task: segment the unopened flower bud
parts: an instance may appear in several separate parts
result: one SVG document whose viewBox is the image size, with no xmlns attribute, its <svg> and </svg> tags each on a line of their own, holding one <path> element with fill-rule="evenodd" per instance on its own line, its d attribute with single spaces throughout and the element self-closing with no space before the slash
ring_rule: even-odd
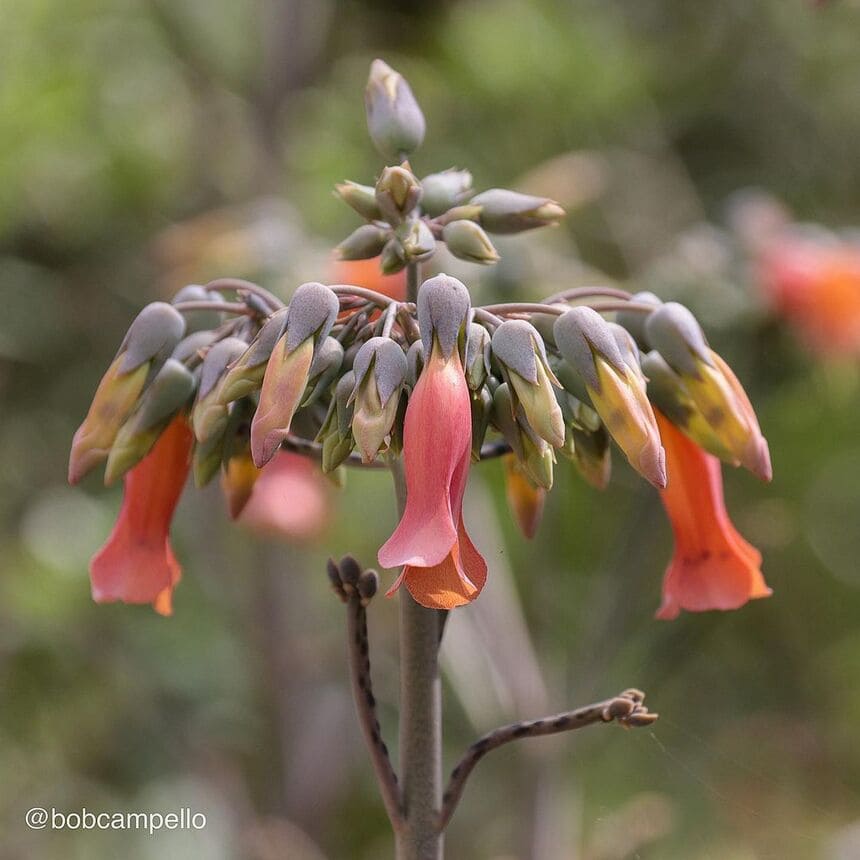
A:
<svg viewBox="0 0 860 860">
<path fill-rule="evenodd" d="M 396 417 L 400 392 L 407 372 L 407 361 L 401 347 L 389 338 L 373 337 L 363 345 L 354 361 L 355 384 L 352 396 L 355 402 L 352 424 L 352 432 L 365 463 L 372 462 L 390 432 Z"/>
<path fill-rule="evenodd" d="M 539 227 L 556 224 L 565 214 L 564 209 L 553 200 L 524 194 L 504 189 L 490 189 L 472 198 L 471 205 L 480 206 L 479 222 L 490 233 L 505 234 L 516 233 Z"/>
<path fill-rule="evenodd" d="M 381 216 L 374 188 L 349 181 L 335 185 L 336 194 L 362 217 L 369 221 L 379 220 Z"/>
<path fill-rule="evenodd" d="M 502 434 L 527 474 L 535 484 L 549 490 L 553 482 L 553 465 L 555 461 L 552 447 L 537 435 L 530 426 L 522 406 L 514 401 L 507 383 L 501 383 L 493 393 L 492 423 Z"/>
<path fill-rule="evenodd" d="M 328 475 L 336 469 L 350 454 L 355 444 L 351 430 L 353 411 L 352 393 L 355 387 L 355 373 L 350 370 L 342 376 L 337 385 L 328 413 L 317 437 L 323 444 L 322 471 Z"/>
<path fill-rule="evenodd" d="M 225 338 L 212 346 L 208 351 L 202 365 L 197 400 L 192 412 L 192 426 L 198 443 L 203 443 L 212 436 L 220 436 L 225 428 L 228 418 L 228 406 L 218 399 L 218 386 L 228 366 L 246 351 L 247 345 L 237 338 Z"/>
<path fill-rule="evenodd" d="M 285 307 L 270 316 L 246 350 L 233 364 L 228 370 L 219 387 L 218 397 L 221 402 L 226 404 L 245 396 L 259 389 L 262 383 L 266 365 L 274 347 L 282 335 L 287 321 L 288 311 Z"/>
<path fill-rule="evenodd" d="M 192 333 L 215 328 L 221 323 L 222 319 L 220 312 L 213 310 L 200 310 L 196 311 L 187 311 L 183 313 L 186 333 Z M 222 296 L 217 293 L 207 291 L 202 285 L 189 285 L 179 290 L 173 297 L 171 304 L 177 304 L 181 302 L 202 301 L 222 301 Z"/>
<path fill-rule="evenodd" d="M 313 361 L 309 373 L 308 389 L 302 401 L 301 406 L 305 407 L 315 402 L 326 393 L 343 366 L 344 356 L 344 350 L 342 344 L 336 339 L 330 336 L 321 342 Z"/>
<path fill-rule="evenodd" d="M 220 336 L 214 331 L 205 330 L 207 331 L 197 331 L 183 338 L 175 347 L 170 357 L 183 363 L 186 363 L 193 360 L 199 361 L 201 356 L 205 354 L 206 349 Z"/>
<path fill-rule="evenodd" d="M 407 361 L 407 384 L 414 388 L 423 369 L 425 361 L 424 348 L 422 341 L 417 341 L 410 346 L 406 355 Z"/>
<path fill-rule="evenodd" d="M 481 450 L 491 420 L 493 405 L 493 395 L 486 385 L 471 393 L 472 443 L 472 460 L 476 462 L 480 461 Z"/>
<path fill-rule="evenodd" d="M 513 453 L 502 457 L 504 467 L 506 496 L 509 508 L 522 534 L 528 539 L 533 539 L 541 520 L 547 490 L 535 485 Z"/>
<path fill-rule="evenodd" d="M 358 228 L 339 244 L 334 250 L 339 260 L 348 261 L 370 259 L 376 257 L 380 254 L 390 236 L 390 231 L 379 227 L 373 224 L 365 224 Z"/>
<path fill-rule="evenodd" d="M 339 304 L 336 294 L 322 284 L 306 283 L 299 287 L 291 299 L 286 330 L 274 348 L 267 364 L 261 389 L 258 407 L 251 425 L 251 448 L 255 463 L 259 468 L 269 462 L 289 433 L 292 418 L 299 405 L 309 378 L 311 365 L 321 343 L 327 336 L 337 316 Z"/>
<path fill-rule="evenodd" d="M 416 208 L 421 198 L 422 192 L 421 184 L 408 168 L 395 166 L 384 168 L 376 184 L 375 192 L 377 203 L 384 219 L 393 225 L 397 225 Z"/>
<path fill-rule="evenodd" d="M 424 350 L 425 358 L 432 354 L 434 338 L 439 345 L 443 358 L 448 359 L 455 348 L 464 344 L 466 327 L 471 309 L 471 297 L 466 287 L 458 280 L 444 274 L 439 274 L 423 283 L 418 292 L 417 305 L 417 314 Z"/>
<path fill-rule="evenodd" d="M 648 341 L 645 331 L 645 325 L 650 315 L 641 311 L 626 310 L 620 310 L 615 314 L 616 322 L 628 331 L 640 347 L 648 349 Z M 642 291 L 631 295 L 631 301 L 637 304 L 652 305 L 655 309 L 662 304 L 662 300 L 652 292 Z"/>
<path fill-rule="evenodd" d="M 177 345 L 185 332 L 185 321 L 180 313 L 166 303 L 156 302 L 145 307 L 131 325 L 116 356 L 100 382 L 87 415 L 75 434 L 71 447 L 68 477 L 70 483 L 75 484 L 100 462 L 107 458 L 121 426 L 132 412 L 146 385 Z"/>
<path fill-rule="evenodd" d="M 739 381 L 723 359 L 709 347 L 698 323 L 688 309 L 678 303 L 666 303 L 652 313 L 647 320 L 645 333 L 649 342 L 680 377 L 690 397 L 724 449 L 730 452 L 731 459 L 743 465 L 763 480 L 770 481 L 772 474 L 769 451 L 751 404 Z"/>
<path fill-rule="evenodd" d="M 194 393 L 195 377 L 185 366 L 173 359 L 168 359 L 148 387 L 136 409 L 119 430 L 107 460 L 105 475 L 105 485 L 111 484 L 139 462 L 147 454 L 170 421 L 186 404 Z"/>
<path fill-rule="evenodd" d="M 499 261 L 500 256 L 485 232 L 477 223 L 467 220 L 456 220 L 444 225 L 442 232 L 442 238 L 451 254 L 459 259 L 482 265 L 492 265 Z"/>
<path fill-rule="evenodd" d="M 424 262 L 430 259 L 435 251 L 436 243 L 432 232 L 429 227 L 424 221 L 416 219 L 405 222 L 398 227 L 396 234 L 407 262 Z"/>
<path fill-rule="evenodd" d="M 405 252 L 400 242 L 396 237 L 392 237 L 386 244 L 383 249 L 380 258 L 380 268 L 383 275 L 393 275 L 405 268 L 407 261 L 405 256 Z"/>
<path fill-rule="evenodd" d="M 666 486 L 665 457 L 654 415 L 646 395 L 644 379 L 627 364 L 609 324 L 595 311 L 586 307 L 575 307 L 559 317 L 554 326 L 555 339 L 562 356 L 583 377 L 587 393 L 610 433 L 625 453 L 634 468 L 658 487 Z"/>
<path fill-rule="evenodd" d="M 484 327 L 475 323 L 469 323 L 465 357 L 465 368 L 467 381 L 471 391 L 476 392 L 484 385 L 489 372 L 491 348 L 491 337 Z"/>
<path fill-rule="evenodd" d="M 552 386 L 561 386 L 549 367 L 544 345 L 537 331 L 526 320 L 507 320 L 496 329 L 492 338 L 492 350 L 496 358 L 507 371 L 518 401 L 522 405 L 530 425 L 540 437 L 556 447 L 563 445 L 565 436 L 564 420 Z"/>
<path fill-rule="evenodd" d="M 221 481 L 222 490 L 226 499 L 230 518 L 234 520 L 240 516 L 251 496 L 254 485 L 261 472 L 254 464 L 248 448 L 227 460 Z"/>
<path fill-rule="evenodd" d="M 472 186 L 472 174 L 467 170 L 448 169 L 442 172 L 428 175 L 420 181 L 423 189 L 422 210 L 431 217 L 437 217 L 463 202 L 470 194 Z"/>
<path fill-rule="evenodd" d="M 365 100 L 368 129 L 373 142 L 381 154 L 389 161 L 401 160 L 418 148 L 424 139 L 425 129 L 424 117 L 408 83 L 402 76 L 379 58 L 372 63 L 365 94 Z"/>
</svg>

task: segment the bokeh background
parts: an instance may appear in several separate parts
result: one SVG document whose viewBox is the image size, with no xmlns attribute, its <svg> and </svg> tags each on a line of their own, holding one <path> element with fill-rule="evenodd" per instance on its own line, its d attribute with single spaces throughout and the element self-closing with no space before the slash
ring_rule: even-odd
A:
<svg viewBox="0 0 860 860">
<path fill-rule="evenodd" d="M 502 264 L 490 271 L 451 265 L 479 296 L 538 297 L 581 282 L 629 283 L 690 304 L 751 393 L 773 453 L 775 479 L 765 487 L 746 474 L 727 474 L 728 503 L 739 529 L 762 550 L 773 597 L 732 613 L 653 620 L 672 539 L 655 493 L 616 456 L 611 488 L 597 494 L 562 461 L 535 541 L 521 539 L 506 509 L 499 463 L 473 470 L 466 517 L 491 566 L 491 582 L 478 604 L 454 616 L 444 644 L 447 766 L 477 733 L 513 718 L 539 716 L 639 685 L 662 716 L 652 729 L 626 733 L 612 726 L 518 745 L 489 756 L 472 778 L 447 840 L 451 858 L 732 860 L 860 858 L 860 384 L 857 357 L 836 360 L 811 350 L 770 311 L 733 218 L 740 190 L 758 186 L 784 202 L 798 220 L 843 230 L 860 223 L 860 3 L 793 0 L 449 0 L 445 2 L 290 0 L 1 0 L 0 25 L 0 858 L 370 859 L 391 856 L 387 826 L 352 713 L 343 658 L 344 608 L 330 595 L 324 573 L 325 556 L 350 551 L 369 564 L 396 519 L 385 475 L 350 474 L 345 489 L 326 488 L 330 513 L 314 540 L 261 539 L 228 520 L 218 488 L 186 493 L 173 532 L 185 573 L 172 620 L 144 608 L 91 603 L 86 564 L 109 530 L 120 499 L 91 476 L 79 489 L 65 486 L 68 443 L 127 325 L 142 304 L 218 275 L 250 276 L 285 295 L 303 280 L 331 278 L 330 248 L 357 224 L 330 189 L 345 178 L 368 182 L 382 166 L 365 133 L 362 92 L 369 60 L 380 55 L 409 78 L 428 118 L 429 134 L 412 164 L 420 175 L 454 165 L 472 169 L 478 188 L 503 185 L 556 197 L 572 212 L 563 228 L 504 242 Z M 27 831 L 23 812 L 37 805 L 67 810 L 200 810 L 209 817 L 206 830 L 157 834 Z M 380 599 L 370 609 L 373 667 L 384 729 L 393 740 L 397 702 L 396 605 Z"/>
</svg>

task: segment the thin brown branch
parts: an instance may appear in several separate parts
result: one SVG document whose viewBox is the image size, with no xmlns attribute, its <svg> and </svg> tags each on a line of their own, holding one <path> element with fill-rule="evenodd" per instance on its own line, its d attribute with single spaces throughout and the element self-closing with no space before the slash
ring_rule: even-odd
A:
<svg viewBox="0 0 860 860">
<path fill-rule="evenodd" d="M 366 607 L 376 590 L 378 578 L 374 571 L 362 572 L 357 562 L 347 555 L 338 566 L 332 559 L 328 564 L 328 574 L 336 593 L 347 606 L 347 651 L 352 693 L 363 737 L 367 746 L 387 814 L 395 832 L 403 826 L 402 793 L 383 738 L 376 712 L 376 701 L 373 693 L 370 667 Z"/>
<path fill-rule="evenodd" d="M 658 714 L 650 713 L 644 705 L 644 693 L 634 689 L 630 689 L 613 698 L 574 710 L 535 720 L 515 723 L 497 729 L 485 735 L 471 745 L 452 772 L 444 795 L 440 817 L 440 829 L 444 829 L 450 821 L 464 790 L 467 779 L 476 765 L 487 753 L 515 740 L 572 731 L 595 723 L 616 721 L 627 727 L 637 727 L 649 725 L 657 719 Z"/>
</svg>

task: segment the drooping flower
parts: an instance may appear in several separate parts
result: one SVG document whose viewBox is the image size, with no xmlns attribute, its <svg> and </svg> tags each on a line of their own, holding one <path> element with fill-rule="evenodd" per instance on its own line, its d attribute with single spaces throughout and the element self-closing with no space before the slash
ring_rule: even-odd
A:
<svg viewBox="0 0 860 860">
<path fill-rule="evenodd" d="M 515 455 L 509 454 L 502 457 L 504 469 L 506 497 L 509 508 L 522 534 L 530 540 L 534 537 L 542 517 L 546 495 L 546 489 L 536 485 L 528 476 L 525 470 L 519 463 Z"/>
<path fill-rule="evenodd" d="M 443 275 L 426 282 L 419 293 L 419 311 L 428 359 L 409 400 L 404 423 L 403 453 L 407 494 L 405 512 L 394 533 L 379 551 L 379 563 L 386 568 L 404 565 L 401 575 L 388 594 L 392 593 L 403 583 L 416 601 L 430 608 L 448 609 L 468 603 L 478 595 L 486 581 L 487 565 L 472 543 L 463 524 L 462 507 L 471 455 L 471 420 L 470 397 L 458 344 L 469 309 L 468 294 L 460 282 Z"/>
<path fill-rule="evenodd" d="M 258 534 L 286 539 L 293 542 L 313 539 L 320 534 L 328 522 L 330 507 L 325 479 L 311 461 L 299 454 L 282 450 L 277 453 L 271 462 L 259 471 L 248 500 L 239 516 L 239 522 Z"/>
<path fill-rule="evenodd" d="M 172 611 L 172 593 L 181 576 L 181 569 L 172 551 L 169 538 L 170 523 L 190 469 L 190 457 L 194 436 L 184 416 L 178 416 L 171 422 L 147 455 L 124 476 L 124 497 L 117 521 L 106 543 L 92 559 L 90 569 L 93 600 L 97 602 L 151 603 L 158 613 L 169 616 Z"/>
<path fill-rule="evenodd" d="M 765 582 L 760 569 L 762 555 L 738 533 L 728 516 L 724 499 L 720 460 L 701 449 L 657 410 L 656 416 L 666 454 L 668 485 L 659 494 L 669 517 L 675 540 L 675 552 L 664 576 L 662 603 L 657 613 L 657 618 L 670 619 L 677 617 L 681 609 L 692 612 L 736 609 L 753 599 L 769 596 L 772 592 Z"/>
</svg>

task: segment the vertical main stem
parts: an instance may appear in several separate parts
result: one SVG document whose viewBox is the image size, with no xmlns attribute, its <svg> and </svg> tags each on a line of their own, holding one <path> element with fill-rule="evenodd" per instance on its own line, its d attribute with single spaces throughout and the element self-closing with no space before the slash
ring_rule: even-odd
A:
<svg viewBox="0 0 860 860">
<path fill-rule="evenodd" d="M 438 667 L 439 617 L 437 611 L 418 605 L 405 587 L 400 589 L 400 718 L 399 735 L 400 747 L 399 764 L 405 822 L 401 831 L 396 834 L 396 860 L 443 860 L 443 836 L 439 826 L 442 788 L 441 735 L 441 686 Z M 399 510 L 402 515 L 406 500 L 406 489 L 402 461 L 391 464 Z"/>
</svg>

